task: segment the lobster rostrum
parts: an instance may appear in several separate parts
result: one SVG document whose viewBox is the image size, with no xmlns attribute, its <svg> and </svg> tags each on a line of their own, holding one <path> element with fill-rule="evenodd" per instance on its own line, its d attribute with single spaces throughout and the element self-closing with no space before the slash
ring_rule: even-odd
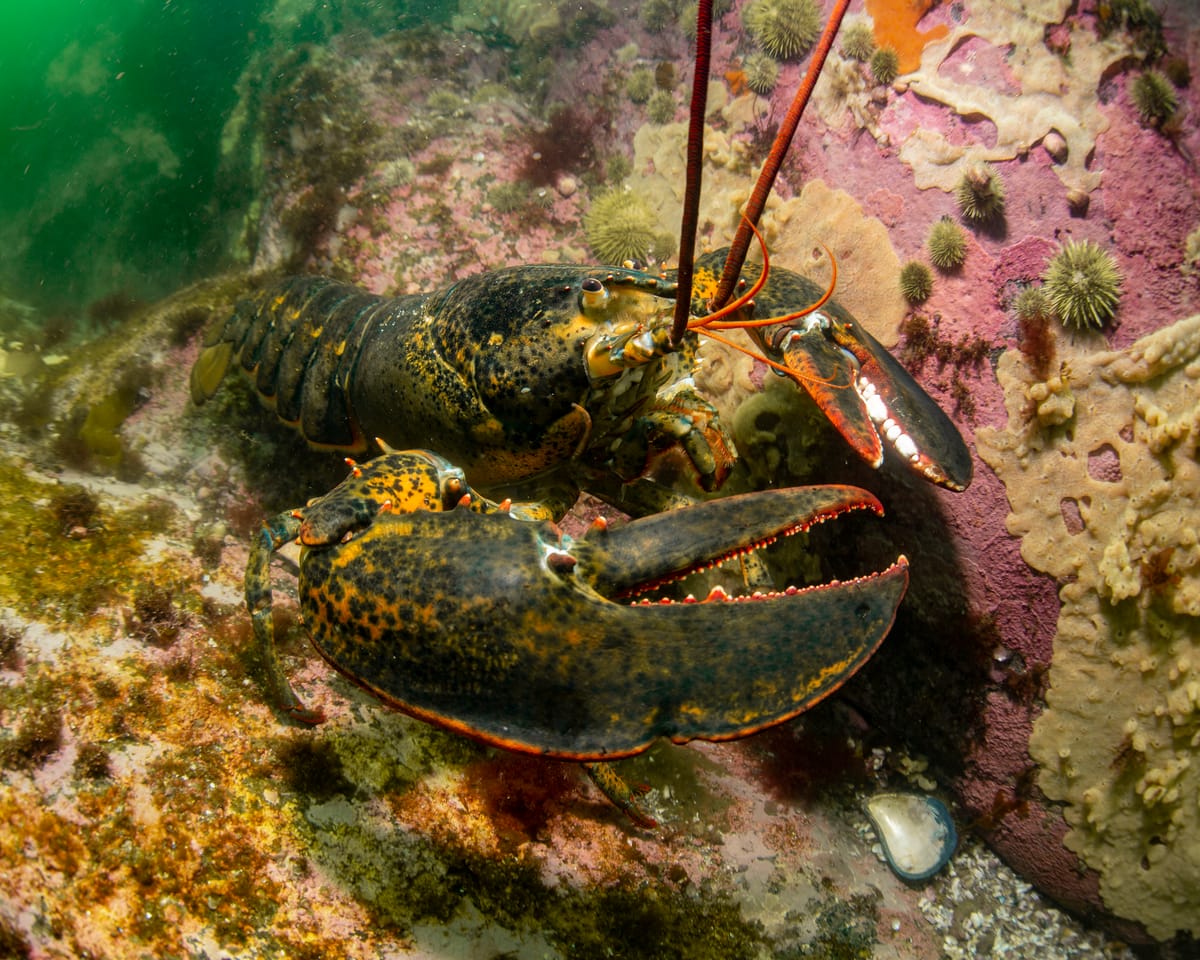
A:
<svg viewBox="0 0 1200 960">
<path fill-rule="evenodd" d="M 315 723 L 321 716 L 302 706 L 275 657 L 269 563 L 272 552 L 293 539 L 303 544 L 298 576 L 301 616 L 317 648 L 331 665 L 383 702 L 428 722 L 510 750 L 581 762 L 600 788 L 640 824 L 651 825 L 631 791 L 604 762 L 642 752 L 657 738 L 723 740 L 743 737 L 797 715 L 839 687 L 876 649 L 891 625 L 908 580 L 903 556 L 883 572 L 844 582 L 735 598 L 716 587 L 702 600 L 637 599 L 699 568 L 721 562 L 851 510 L 883 511 L 873 495 L 851 486 L 787 488 L 711 501 L 619 525 L 597 522 L 577 541 L 516 503 L 495 504 L 471 490 L 462 471 L 431 451 L 389 451 L 360 466 L 329 494 L 268 521 L 253 546 L 245 577 L 247 602 L 278 702 L 296 718 Z"/>
</svg>

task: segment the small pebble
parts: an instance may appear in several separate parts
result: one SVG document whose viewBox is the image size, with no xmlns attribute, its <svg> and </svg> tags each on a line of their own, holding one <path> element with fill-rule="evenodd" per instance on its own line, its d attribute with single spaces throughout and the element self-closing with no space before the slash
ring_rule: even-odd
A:
<svg viewBox="0 0 1200 960">
<path fill-rule="evenodd" d="M 562 197 L 570 197 L 577 191 L 577 182 L 574 177 L 568 176 L 562 176 L 556 181 L 555 188 Z"/>
</svg>

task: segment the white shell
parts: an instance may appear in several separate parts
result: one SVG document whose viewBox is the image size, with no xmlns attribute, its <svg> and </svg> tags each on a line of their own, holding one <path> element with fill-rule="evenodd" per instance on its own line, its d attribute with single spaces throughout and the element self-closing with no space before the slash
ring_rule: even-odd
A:
<svg viewBox="0 0 1200 960">
<path fill-rule="evenodd" d="M 887 861 L 897 875 L 906 880 L 924 880 L 936 873 L 947 863 L 957 844 L 957 837 L 953 821 L 945 805 L 935 798 L 911 794 L 887 793 L 870 798 L 866 804 L 866 811 L 879 838 Z"/>
</svg>

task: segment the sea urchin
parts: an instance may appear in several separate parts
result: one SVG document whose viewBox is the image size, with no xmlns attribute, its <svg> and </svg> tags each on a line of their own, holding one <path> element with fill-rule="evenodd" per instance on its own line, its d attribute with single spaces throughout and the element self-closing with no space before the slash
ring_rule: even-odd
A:
<svg viewBox="0 0 1200 960">
<path fill-rule="evenodd" d="M 746 84 L 753 93 L 765 96 L 773 90 L 778 79 L 779 65 L 774 59 L 760 52 L 748 54 L 743 63 Z"/>
<path fill-rule="evenodd" d="M 823 17 L 815 0 L 754 0 L 744 8 L 742 16 L 745 27 L 767 54 L 778 60 L 794 59 L 807 51 L 820 33 L 823 23 Z"/>
<path fill-rule="evenodd" d="M 1043 318 L 1052 312 L 1043 288 L 1039 286 L 1027 286 L 1013 299 L 1013 308 L 1020 322 L 1024 323 Z"/>
<path fill-rule="evenodd" d="M 905 264 L 901 270 L 899 280 L 901 293 L 910 304 L 918 304 L 924 302 L 932 292 L 933 282 L 932 272 L 925 264 L 919 261 L 913 260 Z"/>
<path fill-rule="evenodd" d="M 633 70 L 626 81 L 626 92 L 632 102 L 639 104 L 643 104 L 647 102 L 656 89 L 654 74 L 649 68 L 640 67 Z"/>
<path fill-rule="evenodd" d="M 841 35 L 841 51 L 845 57 L 861 62 L 867 62 L 875 51 L 876 47 L 871 26 L 862 20 L 858 20 L 846 26 Z"/>
<path fill-rule="evenodd" d="M 675 99 L 671 92 L 666 90 L 658 90 L 649 97 L 646 107 L 648 120 L 652 123 L 658 125 L 663 125 L 671 122 L 674 118 L 676 107 Z"/>
<path fill-rule="evenodd" d="M 1085 240 L 1080 242 L 1070 241 L 1064 244 L 1059 253 L 1050 260 L 1042 277 L 1046 296 L 1055 314 L 1064 325 L 1072 325 L 1079 329 L 1090 327 L 1100 328 L 1114 315 L 1123 279 L 1112 256 L 1092 241 Z"/>
<path fill-rule="evenodd" d="M 948 217 L 943 217 L 933 225 L 928 236 L 926 246 L 932 263 L 941 270 L 952 270 L 961 266 L 965 259 L 967 246 L 966 235 L 962 228 Z"/>
<path fill-rule="evenodd" d="M 885 86 L 891 84 L 897 77 L 899 70 L 899 57 L 897 51 L 889 47 L 880 47 L 874 51 L 869 60 L 871 73 L 877 83 Z"/>
<path fill-rule="evenodd" d="M 588 242 L 603 263 L 620 264 L 628 260 L 645 263 L 653 254 L 658 260 L 673 253 L 674 240 L 659 232 L 656 219 L 651 209 L 640 196 L 627 190 L 618 189 L 603 195 L 594 201 L 584 218 L 584 227 Z"/>
<path fill-rule="evenodd" d="M 1163 74 L 1152 70 L 1141 74 L 1133 82 L 1130 89 L 1131 96 L 1143 123 L 1158 126 L 1170 118 L 1177 111 L 1178 101 L 1170 83 Z"/>
<path fill-rule="evenodd" d="M 998 172 L 987 163 L 975 163 L 968 167 L 956 190 L 956 199 L 965 218 L 979 222 L 989 221 L 1003 214 L 1005 199 L 1004 185 Z"/>
</svg>

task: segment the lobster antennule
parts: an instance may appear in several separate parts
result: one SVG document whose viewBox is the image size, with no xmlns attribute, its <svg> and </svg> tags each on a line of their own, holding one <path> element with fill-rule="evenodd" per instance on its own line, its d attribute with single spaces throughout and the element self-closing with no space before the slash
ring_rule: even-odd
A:
<svg viewBox="0 0 1200 960">
<path fill-rule="evenodd" d="M 837 285 L 838 273 L 837 261 L 833 254 L 825 244 L 821 244 L 831 262 L 831 279 L 823 294 L 814 302 L 786 315 L 728 321 L 722 320 L 704 324 L 702 329 L 753 329 L 788 324 L 815 313 L 831 299 Z M 764 258 L 763 269 L 754 287 L 755 293 L 764 285 L 769 274 L 769 263 L 764 245 L 763 252 Z M 728 308 L 724 308 L 706 320 L 723 316 Z M 739 303 L 748 298 L 742 296 L 734 303 Z"/>
<path fill-rule="evenodd" d="M 753 299 L 762 289 L 769 275 L 769 253 L 765 242 L 756 227 L 750 227 L 758 241 L 763 258 L 763 267 L 758 277 L 747 291 L 710 314 L 692 319 L 687 328 L 703 332 L 712 329 L 720 329 L 728 327 L 738 327 L 747 325 L 748 321 L 723 322 L 723 318 L 735 313 L 744 307 L 752 305 Z M 677 292 L 680 303 L 685 296 L 690 296 L 681 283 Z"/>
</svg>

